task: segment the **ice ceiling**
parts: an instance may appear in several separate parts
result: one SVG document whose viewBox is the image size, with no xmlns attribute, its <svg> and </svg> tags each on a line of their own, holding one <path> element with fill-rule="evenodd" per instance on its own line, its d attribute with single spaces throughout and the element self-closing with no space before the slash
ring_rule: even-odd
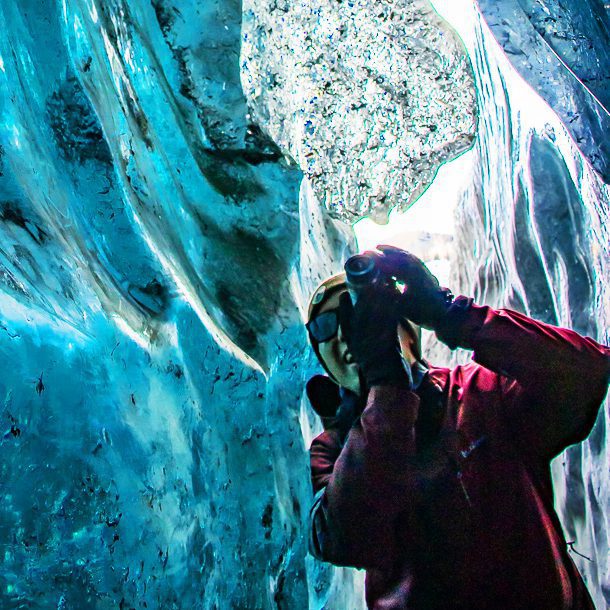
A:
<svg viewBox="0 0 610 610">
<path fill-rule="evenodd" d="M 306 554 L 305 532 L 310 495 L 306 449 L 318 424 L 302 399 L 303 382 L 315 368 L 300 320 L 311 288 L 355 248 L 349 222 L 369 212 L 382 219 L 394 204 L 406 208 L 431 181 L 439 165 L 474 144 L 476 172 L 458 207 L 452 287 L 492 305 L 507 305 L 609 342 L 610 293 L 609 151 L 609 20 L 601 1 L 509 0 L 452 0 L 452 10 L 461 13 L 460 36 L 423 0 L 284 1 L 280 0 L 23 0 L 0 3 L 0 417 L 3 433 L 0 445 L 0 606 L 4 608 L 217 608 L 361 608 L 361 575 L 320 565 Z M 600 608 L 610 602 L 607 513 L 610 506 L 606 405 L 589 440 L 554 462 L 558 506 L 579 565 Z M 438 360 L 450 357 L 435 347 Z"/>
</svg>

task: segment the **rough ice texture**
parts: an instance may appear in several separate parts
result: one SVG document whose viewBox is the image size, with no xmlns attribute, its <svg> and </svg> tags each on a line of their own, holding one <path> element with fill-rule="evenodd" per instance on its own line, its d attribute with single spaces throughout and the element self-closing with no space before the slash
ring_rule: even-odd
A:
<svg viewBox="0 0 610 610">
<path fill-rule="evenodd" d="M 608 43 L 610 36 L 610 21 L 601 0 L 584 0 L 577 2 L 561 2 L 557 0 L 479 0 L 480 9 L 494 36 L 515 68 L 521 75 L 557 113 L 585 156 L 606 182 L 610 182 L 610 140 L 607 136 L 610 130 L 610 50 Z"/>
<path fill-rule="evenodd" d="M 476 127 L 476 108 L 469 61 L 457 36 L 448 28 L 426 0 L 336 1 L 244 0 L 244 87 L 256 117 L 284 151 L 294 158 L 312 183 L 314 193 L 335 218 L 352 221 L 370 213 L 382 222 L 391 206 L 405 209 L 429 186 L 440 164 L 466 150 L 472 143 Z"/>
<path fill-rule="evenodd" d="M 346 230 L 298 198 L 302 173 L 250 119 L 240 82 L 241 6 L 239 2 L 25 0 L 0 3 L 0 153 L 0 419 L 4 433 L 0 442 L 0 608 L 301 608 L 308 597 L 305 526 L 310 495 L 307 459 L 299 418 L 304 374 L 312 365 L 298 308 L 316 281 L 337 267 L 351 238 Z"/>
<path fill-rule="evenodd" d="M 264 3 L 242 7 L 239 1 L 155 0 L 26 0 L 0 3 L 0 420 L 3 433 L 0 442 L 0 608 L 129 608 L 321 608 L 341 610 L 362 607 L 362 575 L 324 566 L 306 555 L 306 520 L 310 499 L 306 448 L 318 424 L 302 398 L 304 379 L 315 369 L 299 316 L 316 281 L 335 270 L 354 247 L 350 232 L 327 214 L 348 219 L 375 206 L 382 216 L 394 201 L 380 190 L 381 176 L 408 201 L 429 182 L 439 162 L 457 153 L 473 139 L 475 81 L 481 108 L 478 142 L 479 176 L 463 205 L 459 288 L 493 304 L 507 304 L 608 340 L 608 190 L 555 118 L 547 125 L 524 123 L 530 107 L 519 107 L 510 66 L 483 24 L 471 50 L 476 81 L 456 40 L 423 2 L 319 2 L 317 16 L 300 4 Z M 578 560 L 601 607 L 608 596 L 607 533 L 606 410 L 589 441 L 556 463 L 559 505 L 575 549 L 595 560 Z M 557 100 L 559 114 L 602 176 L 604 167 L 591 156 L 602 135 L 602 113 L 592 111 L 571 122 L 560 103 L 581 104 L 582 86 L 562 72 L 563 81 L 536 80 L 541 95 Z M 278 53 L 292 45 L 302 56 L 287 55 Z M 270 82 L 275 67 L 287 82 Z M 601 87 L 587 86 L 602 100 Z"/>
</svg>

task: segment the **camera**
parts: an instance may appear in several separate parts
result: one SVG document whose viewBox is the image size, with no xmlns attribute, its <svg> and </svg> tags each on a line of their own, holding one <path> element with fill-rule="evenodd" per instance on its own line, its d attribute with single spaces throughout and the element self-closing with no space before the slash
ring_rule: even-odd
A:
<svg viewBox="0 0 610 610">
<path fill-rule="evenodd" d="M 368 291 L 377 291 L 383 288 L 391 288 L 396 289 L 396 283 L 394 279 L 383 272 L 380 268 L 377 262 L 377 255 L 373 252 L 366 252 L 366 253 L 355 255 L 349 258 L 344 265 L 348 290 L 353 304 L 357 302 L 359 296 Z"/>
</svg>

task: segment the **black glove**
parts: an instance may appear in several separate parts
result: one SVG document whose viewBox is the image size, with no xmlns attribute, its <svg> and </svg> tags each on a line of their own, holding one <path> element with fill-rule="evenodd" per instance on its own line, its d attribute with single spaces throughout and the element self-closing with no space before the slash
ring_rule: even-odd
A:
<svg viewBox="0 0 610 610">
<path fill-rule="evenodd" d="M 383 253 L 377 257 L 377 263 L 384 273 L 395 277 L 406 285 L 406 289 L 402 299 L 402 306 L 401 313 L 414 323 L 432 330 L 442 327 L 445 320 L 446 313 L 453 301 L 453 294 L 446 288 L 441 288 L 437 279 L 419 258 L 408 252 L 392 246 L 380 245 L 376 248 Z"/>
<path fill-rule="evenodd" d="M 341 294 L 339 306 L 341 329 L 352 356 L 359 365 L 364 380 L 368 388 L 378 385 L 400 385 L 411 387 L 412 381 L 409 367 L 405 364 L 400 352 L 397 329 L 399 318 L 399 293 L 395 290 L 387 288 L 378 288 L 361 293 L 354 307 L 348 292 Z"/>
<path fill-rule="evenodd" d="M 320 417 L 325 430 L 334 429 L 338 431 L 341 442 L 343 442 L 354 422 L 362 412 L 362 405 L 358 397 L 354 394 L 341 388 L 326 375 L 315 375 L 306 383 L 306 392 L 313 409 Z"/>
<path fill-rule="evenodd" d="M 309 379 L 306 385 L 306 393 L 312 407 L 319 417 L 324 421 L 328 421 L 335 418 L 341 402 L 340 389 L 338 385 L 325 375 L 316 375 Z"/>
</svg>

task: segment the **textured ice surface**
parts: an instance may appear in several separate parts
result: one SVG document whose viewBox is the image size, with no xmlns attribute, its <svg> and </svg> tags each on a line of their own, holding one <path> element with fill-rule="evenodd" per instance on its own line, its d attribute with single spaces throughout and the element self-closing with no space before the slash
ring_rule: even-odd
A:
<svg viewBox="0 0 610 610">
<path fill-rule="evenodd" d="M 297 304 L 321 274 L 327 274 L 349 240 L 328 218 L 299 204 L 301 173 L 249 119 L 239 71 L 241 12 L 240 2 L 32 2 L 0 2 L 1 173 L 0 177 L 0 417 L 2 422 L 0 528 L 0 608 L 228 608 L 300 607 L 308 597 L 303 532 L 310 494 L 306 455 L 299 420 L 304 371 L 311 366 Z"/>
<path fill-rule="evenodd" d="M 362 606 L 362 575 L 321 565 L 306 555 L 305 526 L 310 498 L 306 448 L 317 425 L 302 397 L 303 381 L 314 367 L 299 316 L 317 279 L 336 269 L 353 244 L 351 233 L 326 213 L 347 219 L 374 207 L 382 216 L 395 201 L 409 202 L 431 179 L 439 162 L 456 154 L 473 139 L 475 83 L 480 105 L 477 178 L 461 207 L 460 257 L 454 286 L 493 304 L 509 304 L 608 341 L 608 195 L 604 105 L 606 29 L 589 27 L 596 3 L 584 3 L 575 56 L 552 33 L 576 28 L 581 13 L 558 4 L 497 3 L 496 11 L 512 8 L 497 21 L 481 1 L 489 28 L 472 13 L 472 29 L 463 33 L 475 72 L 471 76 L 463 48 L 424 2 L 318 2 L 314 12 L 303 3 L 176 0 L 25 0 L 0 3 L 0 423 L 0 608 L 295 608 L 355 609 Z M 602 415 L 590 441 L 556 463 L 559 506 L 575 548 L 593 561 L 577 558 L 601 607 L 608 596 L 606 414 Z M 515 68 L 556 108 L 559 117 L 548 113 L 528 88 L 525 102 Z M 541 56 L 531 79 L 520 61 L 552 40 L 553 55 Z M 557 17 L 553 30 L 538 10 L 543 5 Z M 503 45 L 508 31 L 524 48 Z M 587 35 L 598 59 L 587 63 Z"/>
<path fill-rule="evenodd" d="M 334 217 L 350 221 L 371 213 L 383 221 L 390 206 L 408 207 L 431 182 L 440 164 L 471 146 L 476 128 L 475 95 L 467 57 L 457 36 L 444 24 L 427 0 L 337 1 L 244 0 L 244 85 L 255 115 L 282 149 L 294 157 L 309 179 L 316 195 Z"/>
<path fill-rule="evenodd" d="M 569 3 L 556 0 L 479 0 L 479 6 L 494 36 L 515 68 L 554 109 L 593 167 L 600 172 L 606 183 L 610 182 L 610 141 L 607 136 L 610 131 L 610 46 L 610 24 L 607 13 L 599 0 L 584 0 Z"/>
</svg>

